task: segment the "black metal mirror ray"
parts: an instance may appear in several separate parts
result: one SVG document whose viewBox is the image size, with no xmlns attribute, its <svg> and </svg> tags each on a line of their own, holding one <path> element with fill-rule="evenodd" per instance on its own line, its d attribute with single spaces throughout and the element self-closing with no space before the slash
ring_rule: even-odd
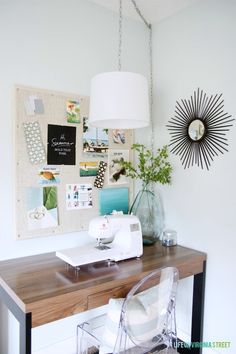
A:
<svg viewBox="0 0 236 354">
<path fill-rule="evenodd" d="M 172 147 L 170 151 L 175 154 L 180 156 L 180 159 L 185 169 L 191 165 L 196 164 L 202 168 L 206 167 L 208 169 L 214 157 L 221 153 L 227 152 L 228 143 L 227 142 L 226 133 L 232 125 L 232 121 L 234 120 L 231 115 L 223 112 L 224 102 L 222 98 L 222 94 L 211 95 L 209 99 L 204 92 L 198 89 L 188 100 L 182 98 L 180 102 L 176 101 L 175 114 L 169 121 L 167 125 L 171 138 L 169 146 Z"/>
</svg>

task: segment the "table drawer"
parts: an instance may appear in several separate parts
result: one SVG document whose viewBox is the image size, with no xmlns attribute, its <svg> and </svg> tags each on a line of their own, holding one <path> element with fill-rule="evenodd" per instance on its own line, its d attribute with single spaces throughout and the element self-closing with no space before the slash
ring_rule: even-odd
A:
<svg viewBox="0 0 236 354">
<path fill-rule="evenodd" d="M 104 305 L 108 303 L 110 298 L 121 298 L 126 296 L 129 291 L 136 282 L 132 283 L 131 283 L 128 285 L 121 286 L 110 289 L 105 290 L 88 296 L 88 309 L 90 309 L 98 307 Z"/>
</svg>

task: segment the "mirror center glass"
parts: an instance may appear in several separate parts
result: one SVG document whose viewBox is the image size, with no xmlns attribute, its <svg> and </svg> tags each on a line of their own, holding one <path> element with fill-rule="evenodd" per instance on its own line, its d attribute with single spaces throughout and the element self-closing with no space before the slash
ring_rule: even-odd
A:
<svg viewBox="0 0 236 354">
<path fill-rule="evenodd" d="M 205 132 L 205 127 L 203 122 L 199 119 L 194 119 L 190 124 L 188 128 L 188 133 L 191 139 L 195 141 L 199 141 L 203 136 Z"/>
</svg>

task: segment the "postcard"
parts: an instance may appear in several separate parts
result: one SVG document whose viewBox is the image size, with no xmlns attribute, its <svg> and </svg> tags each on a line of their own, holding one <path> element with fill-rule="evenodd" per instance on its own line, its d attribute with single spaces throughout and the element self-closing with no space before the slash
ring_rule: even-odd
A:
<svg viewBox="0 0 236 354">
<path fill-rule="evenodd" d="M 80 123 L 80 102 L 76 100 L 68 100 L 66 103 L 66 118 L 68 123 Z"/>
<path fill-rule="evenodd" d="M 25 101 L 25 103 L 24 101 L 26 115 L 30 116 L 34 116 L 35 114 L 35 99 L 37 99 L 37 96 L 33 95 L 30 95 Z"/>
<path fill-rule="evenodd" d="M 44 114 L 44 109 L 43 100 L 34 95 L 30 95 L 24 102 L 26 115 L 30 116 L 34 116 L 36 114 Z"/>
<path fill-rule="evenodd" d="M 27 214 L 28 228 L 30 231 L 33 230 L 59 226 L 58 225 L 58 221 L 57 198 L 57 187 L 41 187 L 40 188 L 34 187 L 30 187 L 26 189 L 26 196 Z"/>
<path fill-rule="evenodd" d="M 111 214 L 114 210 L 117 211 L 123 211 L 124 214 L 128 214 L 129 208 L 129 189 L 127 188 L 107 188 L 99 190 L 99 209 L 100 215 L 107 215 Z"/>
<path fill-rule="evenodd" d="M 44 109 L 43 100 L 38 98 L 35 98 L 34 101 L 35 109 L 35 113 L 38 114 L 44 114 Z"/>
<path fill-rule="evenodd" d="M 121 145 L 126 143 L 125 131 L 120 129 L 114 129 L 116 130 L 112 130 L 112 138 L 114 143 L 117 144 L 121 144 Z"/>
<path fill-rule="evenodd" d="M 80 162 L 79 165 L 80 173 L 80 177 L 88 177 L 97 176 L 98 168 L 98 162 L 94 162 L 90 161 L 91 162 Z"/>
<path fill-rule="evenodd" d="M 109 147 L 108 129 L 106 129 L 91 127 L 88 122 L 88 118 L 87 117 L 83 117 L 83 152 L 90 155 L 94 157 L 99 156 L 107 156 L 108 147 Z"/>
<path fill-rule="evenodd" d="M 43 167 L 43 168 L 39 170 L 39 178 L 38 182 L 40 185 L 44 185 L 59 184 L 60 182 L 60 170 L 56 167 Z"/>
<path fill-rule="evenodd" d="M 84 209 L 91 208 L 93 207 L 92 194 L 92 184 L 66 184 L 66 209 L 69 210 Z"/>
<path fill-rule="evenodd" d="M 109 150 L 108 159 L 108 172 L 109 176 L 108 180 L 108 184 L 112 185 L 116 184 L 116 185 L 120 184 L 124 184 L 128 183 L 128 180 L 126 176 L 126 172 L 124 167 L 122 166 L 122 162 L 125 161 L 129 161 L 129 150 Z"/>
</svg>

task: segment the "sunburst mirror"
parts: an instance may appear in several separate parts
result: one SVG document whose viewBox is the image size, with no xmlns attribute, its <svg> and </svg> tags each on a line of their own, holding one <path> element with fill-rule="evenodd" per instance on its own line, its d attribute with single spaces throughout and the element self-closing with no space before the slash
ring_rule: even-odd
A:
<svg viewBox="0 0 236 354">
<path fill-rule="evenodd" d="M 202 168 L 206 167 L 208 170 L 214 157 L 227 151 L 228 142 L 227 142 L 226 133 L 232 125 L 233 117 L 227 113 L 224 113 L 223 109 L 224 105 L 224 101 L 221 94 L 211 95 L 209 98 L 202 90 L 198 89 L 188 100 L 184 99 L 176 102 L 175 111 L 175 115 L 169 121 L 167 127 L 170 133 L 171 137 L 169 146 L 171 147 L 170 151 L 179 156 L 184 168 L 192 166 L 196 164 Z"/>
</svg>

